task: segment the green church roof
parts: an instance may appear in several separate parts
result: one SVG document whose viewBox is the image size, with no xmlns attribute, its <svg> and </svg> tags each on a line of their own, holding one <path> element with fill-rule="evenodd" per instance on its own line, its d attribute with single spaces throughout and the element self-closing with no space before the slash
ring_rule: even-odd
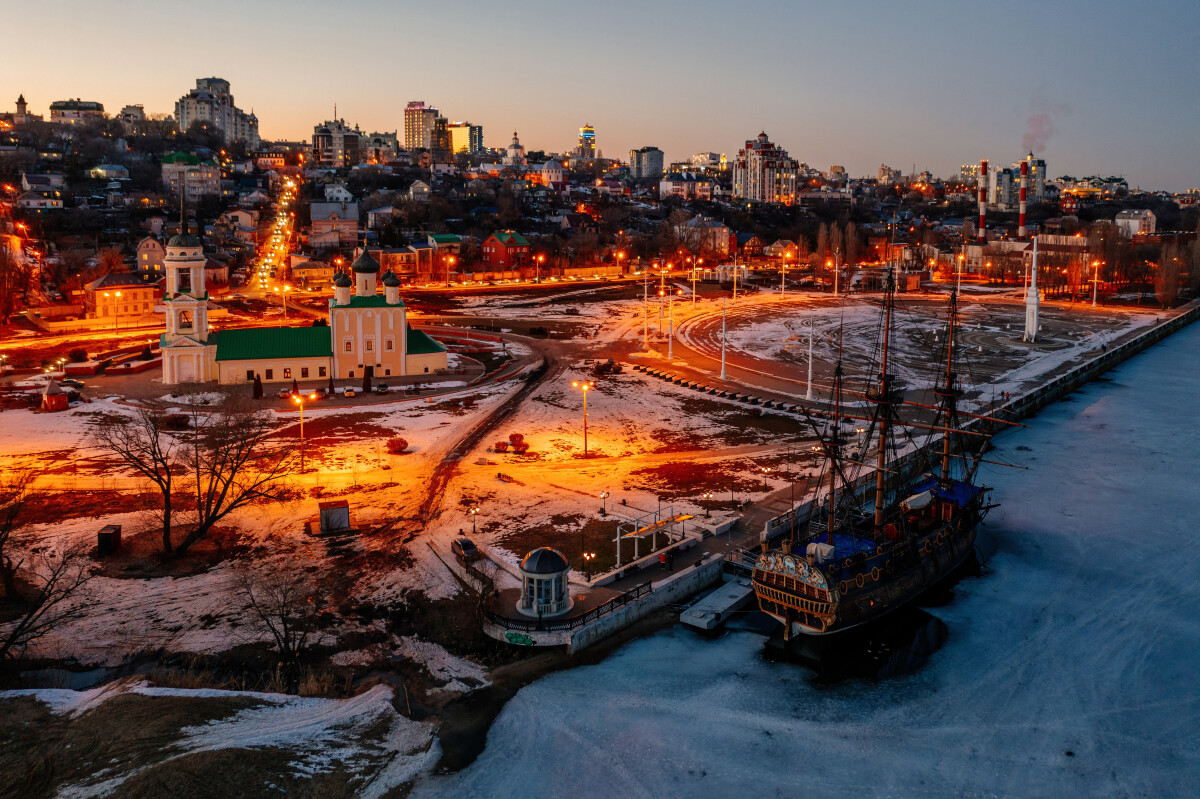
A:
<svg viewBox="0 0 1200 799">
<path fill-rule="evenodd" d="M 210 335 L 210 344 L 215 337 L 217 346 L 216 361 L 298 358 L 332 357 L 331 335 L 329 326 L 313 327 L 286 327 L 221 330 Z"/>
<path fill-rule="evenodd" d="M 348 304 L 331 304 L 331 309 L 348 308 L 364 308 L 387 307 L 396 308 L 405 307 L 403 300 L 399 300 L 396 304 L 389 304 L 384 295 L 376 295 L 364 297 L 352 295 Z"/>
<path fill-rule="evenodd" d="M 407 332 L 407 353 L 415 355 L 425 354 L 429 354 L 446 351 L 446 348 L 423 331 L 415 329 L 410 326 Z"/>
</svg>

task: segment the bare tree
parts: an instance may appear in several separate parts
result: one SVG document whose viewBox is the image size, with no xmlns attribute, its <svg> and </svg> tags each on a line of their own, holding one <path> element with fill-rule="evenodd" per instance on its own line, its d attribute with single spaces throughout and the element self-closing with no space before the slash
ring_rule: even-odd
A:
<svg viewBox="0 0 1200 799">
<path fill-rule="evenodd" d="M 1177 243 L 1170 241 L 1163 245 L 1155 278 L 1155 293 L 1158 301 L 1164 309 L 1169 309 L 1174 303 L 1178 294 L 1180 279 L 1183 269 L 1180 249 Z"/>
<path fill-rule="evenodd" d="M 5 248 L 0 248 L 0 322 L 7 323 L 11 316 L 19 309 L 21 300 L 29 288 L 33 270 L 19 257 Z"/>
<path fill-rule="evenodd" d="M 242 399 L 229 395 L 209 413 L 198 406 L 193 406 L 191 439 L 184 458 L 194 484 L 196 503 L 196 525 L 177 545 L 176 551 L 181 553 L 208 534 L 212 527 L 234 511 L 258 499 L 281 499 L 283 481 L 293 449 L 280 446 L 271 447 L 268 442 L 273 426 L 268 416 L 245 403 Z"/>
<path fill-rule="evenodd" d="M 319 616 L 325 605 L 324 597 L 312 578 L 306 572 L 280 568 L 261 572 L 244 567 L 236 575 L 237 592 L 245 599 L 248 609 L 260 627 L 269 633 L 283 662 L 293 666 L 319 631 Z"/>
<path fill-rule="evenodd" d="M 64 551 L 61 555 L 45 554 L 37 555 L 26 571 L 32 591 L 25 599 L 24 611 L 19 618 L 0 628 L 0 660 L 18 657 L 23 654 L 29 645 L 60 624 L 83 615 L 87 611 L 88 604 L 74 601 L 79 589 L 91 578 L 90 563 L 86 547 L 81 546 Z"/>
<path fill-rule="evenodd" d="M 12 532 L 18 527 L 17 520 L 24 506 L 34 474 L 30 469 L 15 473 L 5 481 L 0 483 L 0 575 L 6 600 L 15 600 L 18 596 L 15 578 L 20 563 L 13 562 L 10 545 Z"/>
<path fill-rule="evenodd" d="M 162 407 L 140 408 L 133 417 L 117 414 L 103 414 L 92 427 L 92 438 L 99 447 L 114 455 L 125 465 L 155 485 L 162 497 L 162 545 L 165 552 L 171 553 L 173 549 L 171 534 L 173 519 L 172 495 L 174 484 L 171 468 L 179 463 L 180 441 L 169 431 L 170 415 Z"/>
</svg>

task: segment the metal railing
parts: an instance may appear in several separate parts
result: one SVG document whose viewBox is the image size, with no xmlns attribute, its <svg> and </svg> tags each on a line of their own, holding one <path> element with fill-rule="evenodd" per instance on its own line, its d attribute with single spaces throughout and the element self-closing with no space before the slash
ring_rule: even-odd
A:
<svg viewBox="0 0 1200 799">
<path fill-rule="evenodd" d="M 517 619 L 504 616 L 490 610 L 484 610 L 485 618 L 490 622 L 507 630 L 530 632 L 536 631 L 545 632 L 574 630 L 596 620 L 633 601 L 650 594 L 653 590 L 651 582 L 646 582 L 594 608 L 579 616 L 563 620 Z"/>
</svg>

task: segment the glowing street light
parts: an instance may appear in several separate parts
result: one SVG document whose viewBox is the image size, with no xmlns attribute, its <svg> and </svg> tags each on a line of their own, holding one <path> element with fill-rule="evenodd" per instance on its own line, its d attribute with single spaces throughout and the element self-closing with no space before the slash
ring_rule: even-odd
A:
<svg viewBox="0 0 1200 799">
<path fill-rule="evenodd" d="M 587 412 L 587 392 L 595 386 L 594 381 L 572 381 L 572 387 L 579 388 L 583 393 L 583 447 L 584 451 L 583 456 L 585 460 L 588 456 L 587 437 L 588 413 Z"/>
<path fill-rule="evenodd" d="M 305 472 L 305 454 L 304 431 L 304 417 L 303 413 L 304 407 L 304 402 L 306 399 L 310 401 L 318 399 L 314 391 L 306 397 L 299 394 L 292 395 L 293 402 L 299 406 L 300 418 L 300 440 L 301 462 L 301 473 Z"/>
<path fill-rule="evenodd" d="M 711 518 L 711 501 L 714 495 L 712 491 L 706 491 L 701 496 L 705 504 L 705 518 Z"/>
<path fill-rule="evenodd" d="M 602 503 L 601 516 L 606 516 L 606 499 L 610 496 L 610 492 L 606 491 L 603 491 L 600 496 Z"/>
<path fill-rule="evenodd" d="M 472 507 L 469 511 L 472 523 L 472 535 L 476 534 L 476 517 L 480 512 L 481 508 L 477 507 Z"/>
<path fill-rule="evenodd" d="M 590 582 L 590 578 L 591 570 L 590 563 L 596 556 L 596 554 L 591 552 L 582 552 L 582 557 L 584 565 L 585 577 L 585 581 Z"/>
</svg>

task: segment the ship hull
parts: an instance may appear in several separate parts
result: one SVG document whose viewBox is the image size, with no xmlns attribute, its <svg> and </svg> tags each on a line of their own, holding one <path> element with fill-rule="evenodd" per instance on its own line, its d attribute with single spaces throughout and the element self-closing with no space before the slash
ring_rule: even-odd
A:
<svg viewBox="0 0 1200 799">
<path fill-rule="evenodd" d="M 803 591 L 789 590 L 788 584 L 781 584 L 777 576 L 756 568 L 754 585 L 760 609 L 785 626 L 784 639 L 802 636 L 827 636 L 836 635 L 865 625 L 909 604 L 957 570 L 973 551 L 976 534 L 976 525 L 955 525 L 946 523 L 903 546 L 886 547 L 861 562 L 836 565 L 828 569 L 827 579 L 828 591 L 827 602 L 815 601 Z"/>
</svg>

